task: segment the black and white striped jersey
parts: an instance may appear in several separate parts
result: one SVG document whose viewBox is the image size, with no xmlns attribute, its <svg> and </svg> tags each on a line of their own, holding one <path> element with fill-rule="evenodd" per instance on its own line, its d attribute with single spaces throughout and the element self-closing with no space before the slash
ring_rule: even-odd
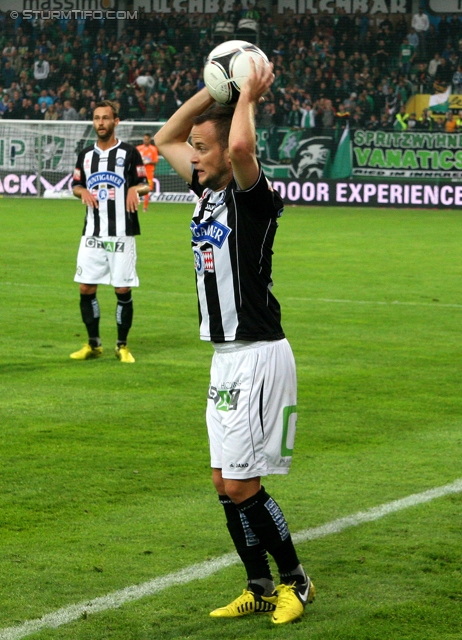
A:
<svg viewBox="0 0 462 640">
<path fill-rule="evenodd" d="M 82 186 L 88 189 L 96 198 L 99 204 L 98 208 L 87 207 L 83 235 L 93 237 L 122 236 L 133 236 L 141 233 L 137 213 L 132 213 L 126 210 L 126 200 L 128 188 L 138 184 L 146 183 L 146 171 L 139 152 L 133 145 L 118 141 L 116 145 L 107 150 L 101 150 L 96 143 L 82 150 L 79 154 L 73 176 L 72 187 Z"/>
<path fill-rule="evenodd" d="M 262 171 L 256 184 L 250 190 L 239 190 L 234 178 L 224 191 L 215 192 L 200 185 L 194 169 L 191 187 L 199 197 L 191 224 L 192 238 L 196 275 L 201 339 L 215 342 L 273 340 L 284 338 L 281 322 L 280 305 L 272 293 L 272 248 L 277 226 L 277 219 L 282 213 L 283 203 L 278 193 L 273 191 Z"/>
</svg>

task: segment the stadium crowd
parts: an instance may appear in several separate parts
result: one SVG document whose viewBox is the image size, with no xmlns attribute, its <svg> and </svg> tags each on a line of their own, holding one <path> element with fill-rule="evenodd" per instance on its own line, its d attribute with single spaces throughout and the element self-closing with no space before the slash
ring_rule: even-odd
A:
<svg viewBox="0 0 462 640">
<path fill-rule="evenodd" d="M 425 112 L 419 117 L 406 111 L 405 104 L 413 94 L 442 92 L 450 85 L 453 93 L 462 94 L 462 22 L 457 15 L 442 15 L 435 26 L 421 9 L 416 15 L 371 16 L 358 12 L 353 16 L 338 8 L 334 14 L 297 15 L 289 9 L 277 24 L 264 6 L 249 4 L 245 8 L 235 3 L 230 13 L 203 14 L 182 12 L 139 14 L 138 19 L 125 23 L 122 33 L 117 35 L 115 21 L 87 20 L 12 20 L 7 14 L 0 14 L 0 48 L 2 55 L 0 86 L 0 115 L 1 119 L 90 120 L 96 102 L 109 98 L 118 103 L 121 119 L 158 121 L 168 119 L 177 108 L 203 85 L 203 62 L 212 48 L 225 39 L 250 39 L 257 32 L 239 33 L 238 26 L 243 17 L 258 24 L 258 43 L 274 64 L 275 82 L 258 115 L 258 125 L 323 128 L 350 126 L 370 129 L 397 128 L 443 129 L 449 131 L 462 129 L 462 114 L 449 113 L 441 120 L 433 119 Z"/>
</svg>

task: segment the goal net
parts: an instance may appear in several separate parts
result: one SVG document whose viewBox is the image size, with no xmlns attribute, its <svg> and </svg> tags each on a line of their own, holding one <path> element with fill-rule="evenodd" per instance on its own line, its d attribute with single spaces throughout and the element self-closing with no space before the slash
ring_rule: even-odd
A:
<svg viewBox="0 0 462 640">
<path fill-rule="evenodd" d="M 16 196 L 58 197 L 70 197 L 72 176 L 78 153 L 83 149 L 96 141 L 96 135 L 91 121 L 73 122 L 58 121 L 0 120 L 0 194 Z M 159 199 L 168 201 L 169 195 L 178 194 L 175 201 L 188 200 L 190 193 L 189 188 L 164 159 L 160 157 L 155 172 L 153 200 Z M 157 122 L 145 122 L 121 121 L 117 127 L 116 132 L 117 138 L 136 146 L 142 143 L 144 134 L 149 133 L 152 137 L 164 123 Z"/>
</svg>

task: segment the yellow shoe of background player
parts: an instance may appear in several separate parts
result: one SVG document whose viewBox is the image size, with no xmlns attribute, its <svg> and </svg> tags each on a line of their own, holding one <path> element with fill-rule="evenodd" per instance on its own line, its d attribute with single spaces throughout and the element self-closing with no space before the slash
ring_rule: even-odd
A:
<svg viewBox="0 0 462 640">
<path fill-rule="evenodd" d="M 314 601 L 315 597 L 315 589 L 313 584 L 308 577 L 305 583 L 282 584 L 276 587 L 275 593 L 277 593 L 277 606 L 272 616 L 272 622 L 275 624 L 287 624 L 301 617 L 304 611 L 305 605 Z"/>
<path fill-rule="evenodd" d="M 253 613 L 266 613 L 273 612 L 276 608 L 277 596 L 275 595 L 267 597 L 255 594 L 251 591 L 244 589 L 243 594 L 226 606 L 216 609 L 210 613 L 210 617 L 230 618 L 239 617 Z"/>
<path fill-rule="evenodd" d="M 70 354 L 70 358 L 77 360 L 86 360 L 100 357 L 103 353 L 103 349 L 101 346 L 97 347 L 93 347 L 89 344 L 85 344 L 80 350 Z"/>
<path fill-rule="evenodd" d="M 131 353 L 126 345 L 122 345 L 120 346 L 116 346 L 115 350 L 115 354 L 118 359 L 123 363 L 132 363 L 136 362 L 134 357 Z"/>
</svg>

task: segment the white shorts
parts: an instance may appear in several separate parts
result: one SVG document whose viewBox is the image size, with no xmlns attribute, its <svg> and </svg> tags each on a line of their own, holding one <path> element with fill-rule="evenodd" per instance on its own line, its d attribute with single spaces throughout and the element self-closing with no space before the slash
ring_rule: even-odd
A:
<svg viewBox="0 0 462 640">
<path fill-rule="evenodd" d="M 287 339 L 271 342 L 239 342 L 216 344 L 211 367 L 211 380 L 208 397 L 206 415 L 211 457 L 211 467 L 221 469 L 223 479 L 245 479 L 272 474 L 287 474 L 291 463 L 295 436 L 297 413 L 297 385 L 295 363 L 291 348 Z"/>
<path fill-rule="evenodd" d="M 135 237 L 130 236 L 118 237 L 109 237 L 99 238 L 82 236 L 77 258 L 77 267 L 74 281 L 86 284 L 102 284 L 111 285 L 118 288 L 139 286 L 139 281 L 136 270 L 136 264 L 137 258 Z"/>
</svg>

